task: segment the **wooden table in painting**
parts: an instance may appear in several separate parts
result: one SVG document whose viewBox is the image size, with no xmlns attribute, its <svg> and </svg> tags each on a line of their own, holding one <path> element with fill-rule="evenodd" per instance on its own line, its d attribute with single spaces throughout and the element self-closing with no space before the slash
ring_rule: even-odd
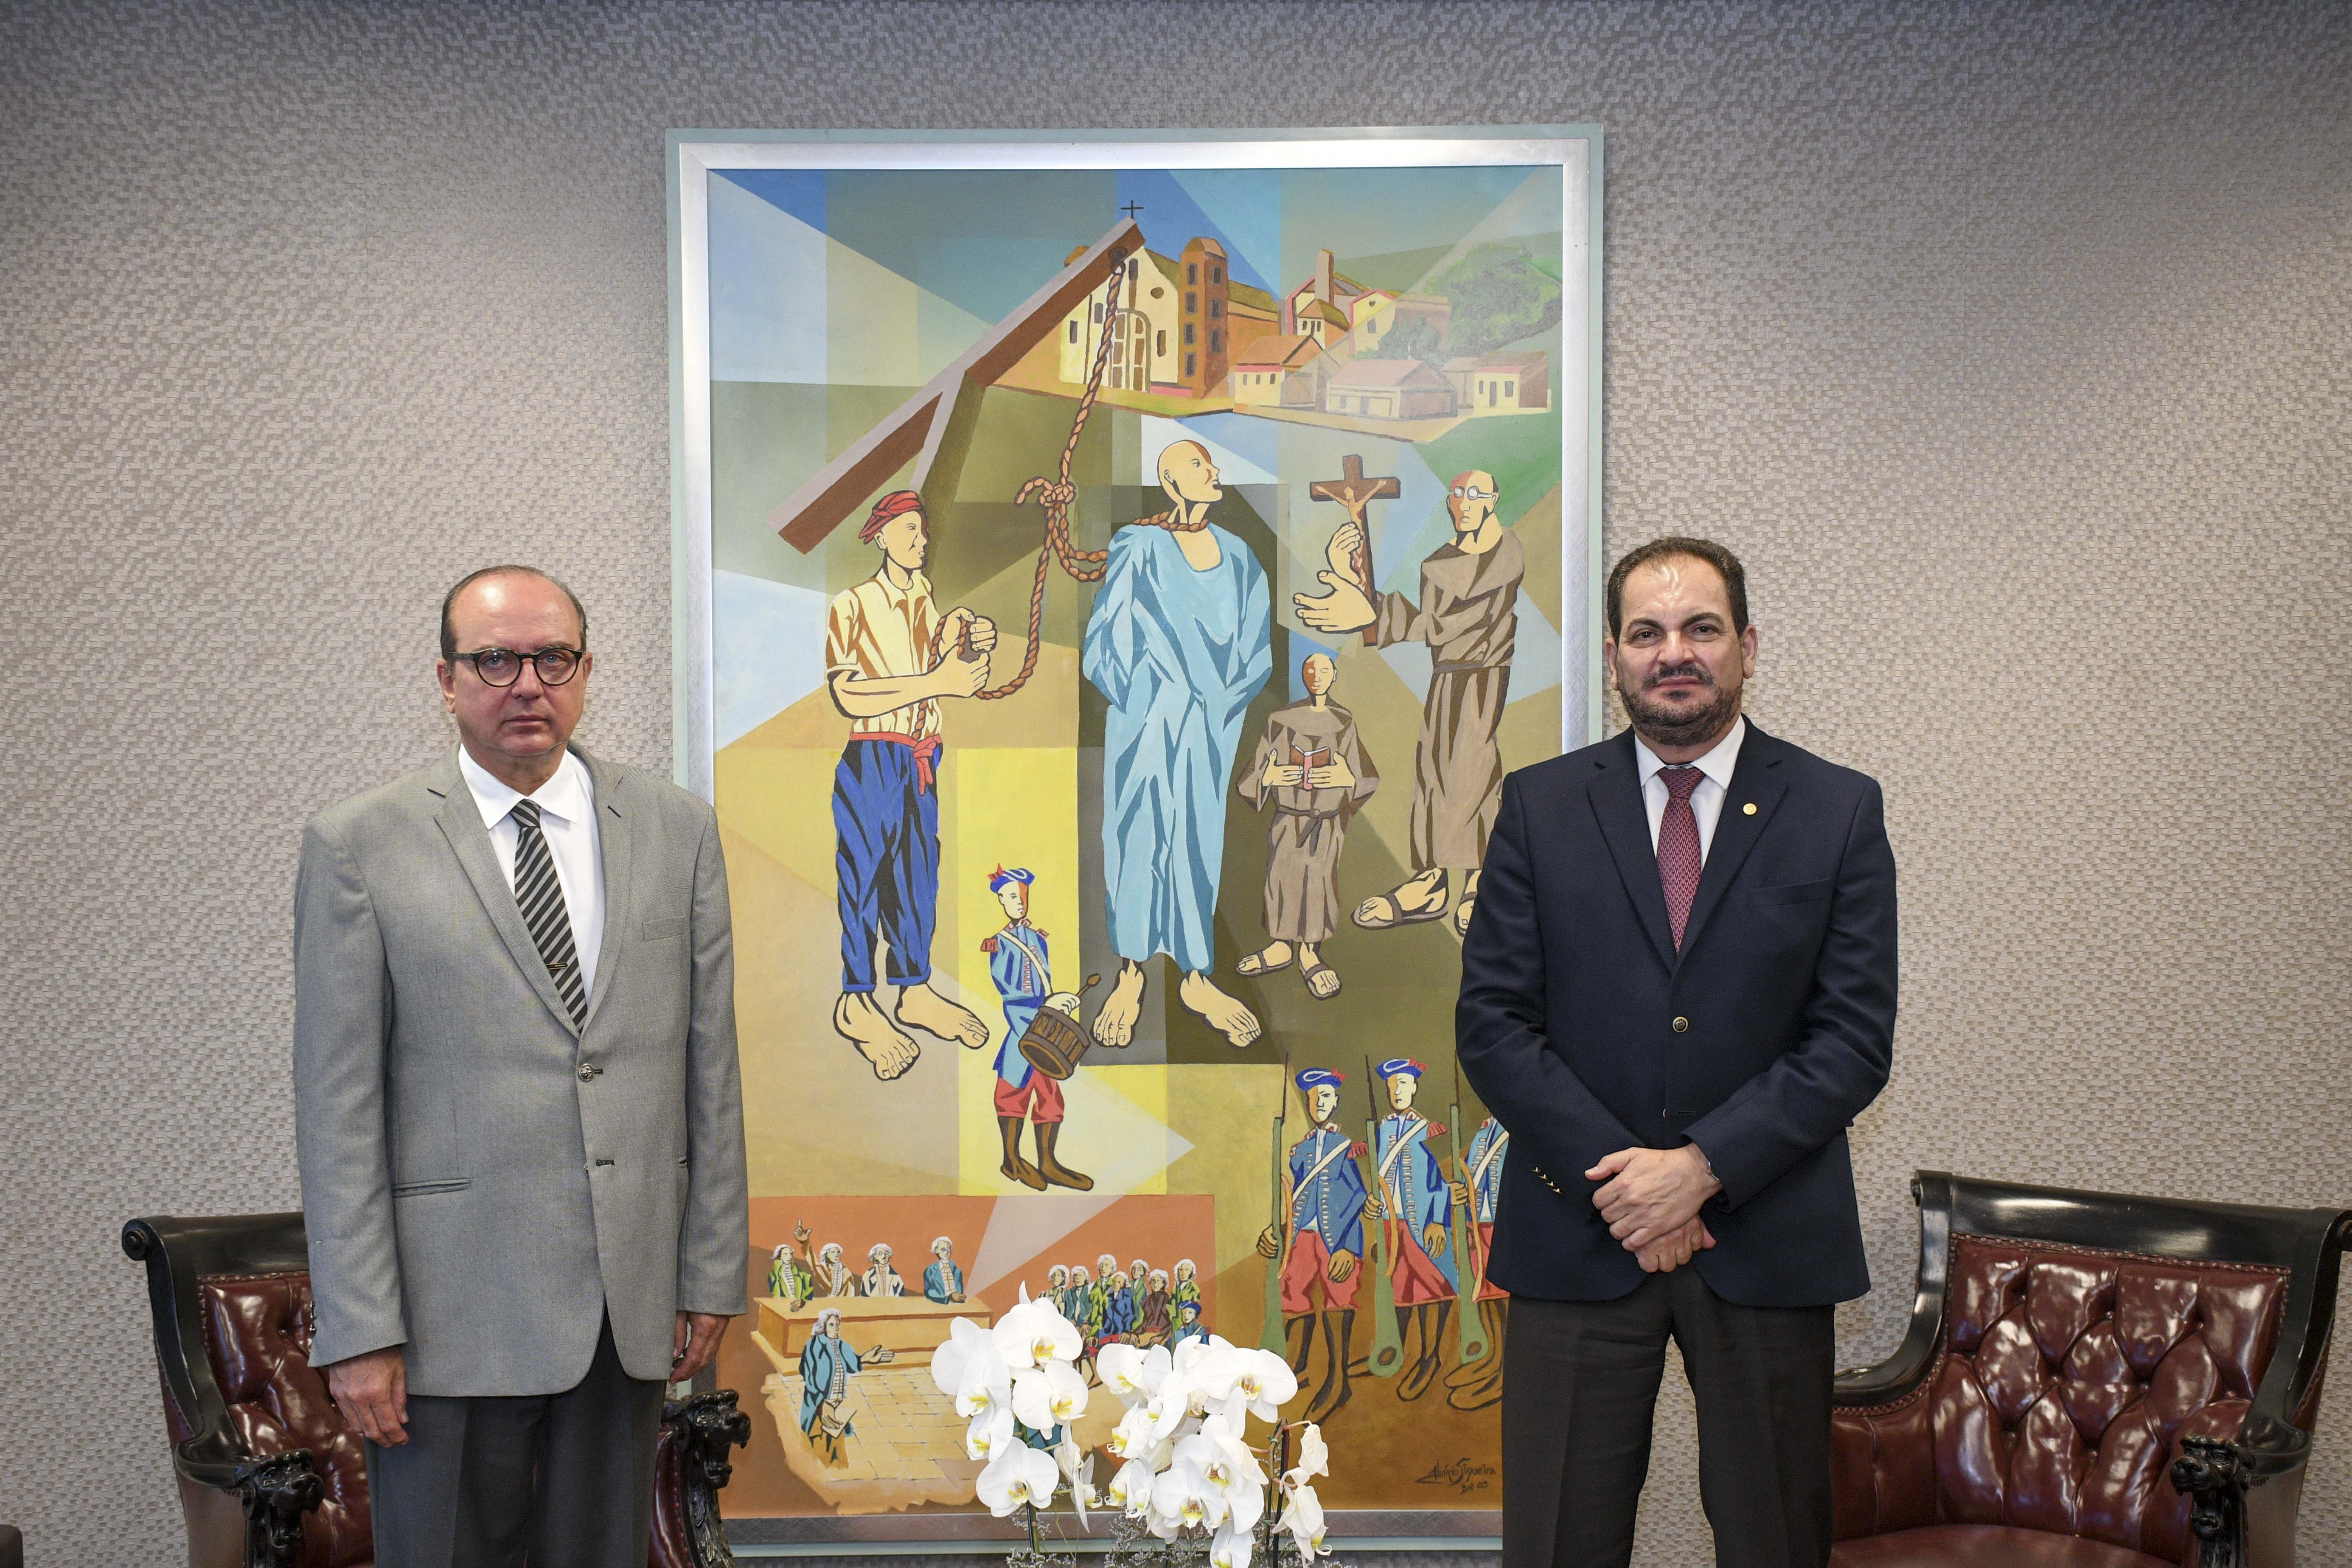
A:
<svg viewBox="0 0 2352 1568">
<path fill-rule="evenodd" d="M 893 1352 L 893 1365 L 928 1366 L 932 1352 L 950 1338 L 953 1320 L 965 1317 L 984 1329 L 992 1323 L 992 1311 L 982 1302 L 936 1303 L 922 1296 L 887 1298 L 820 1297 L 790 1308 L 781 1296 L 758 1298 L 758 1326 L 753 1337 L 781 1371 L 794 1372 L 822 1312 L 837 1308 L 841 1314 L 841 1335 L 862 1353 L 880 1345 Z"/>
</svg>

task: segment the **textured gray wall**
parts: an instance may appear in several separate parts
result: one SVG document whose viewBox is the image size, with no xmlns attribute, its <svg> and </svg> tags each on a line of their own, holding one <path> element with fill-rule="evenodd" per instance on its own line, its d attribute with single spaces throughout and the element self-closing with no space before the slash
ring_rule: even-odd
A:
<svg viewBox="0 0 2352 1568">
<path fill-rule="evenodd" d="M 952 5 L 293 7 L 18 4 L 0 20 L 0 1516 L 26 1526 L 36 1564 L 165 1563 L 180 1550 L 137 1276 L 112 1239 L 125 1215 L 292 1205 L 287 909 L 299 822 L 320 805 L 413 766 L 445 738 L 426 682 L 435 595 L 466 567 L 519 555 L 568 575 L 595 611 L 601 676 L 585 737 L 626 762 L 670 759 L 663 133 L 667 127 L 1330 125 L 1597 121 L 1607 127 L 1607 524 L 1611 552 L 1665 529 L 1711 531 L 1748 556 L 1763 636 L 1762 721 L 1885 780 L 1906 892 L 1906 994 L 1895 1082 L 1854 1137 L 1879 1292 L 1841 1317 L 1846 1360 L 1874 1359 L 1896 1338 L 1914 1254 L 1905 1179 L 1911 1168 L 2286 1204 L 2347 1200 L 2345 709 L 2352 340 L 2352 10 L 2325 5 Z M 1641 1561 L 1702 1560 L 1689 1406 L 1664 1409 Z M 2305 1562 L 2352 1563 L 2352 1439 L 2324 1431 L 2304 1507 Z"/>
</svg>

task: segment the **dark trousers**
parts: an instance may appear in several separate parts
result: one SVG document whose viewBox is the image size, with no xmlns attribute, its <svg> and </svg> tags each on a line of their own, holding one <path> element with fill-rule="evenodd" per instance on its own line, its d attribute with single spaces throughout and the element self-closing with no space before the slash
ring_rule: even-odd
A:
<svg viewBox="0 0 2352 1568">
<path fill-rule="evenodd" d="M 666 1384 L 630 1378 L 620 1363 L 607 1321 L 587 1375 L 572 1389 L 546 1396 L 407 1397 L 407 1444 L 394 1447 L 365 1446 L 377 1568 L 645 1568 L 649 1551 L 654 1468 Z"/>
<path fill-rule="evenodd" d="M 1637 1504 L 1649 1464 L 1654 1408 L 1669 1336 L 1679 1348 L 1696 1404 L 1703 1507 L 1713 1531 L 1718 1568 L 1823 1568 L 1831 1552 L 1830 1426 L 1834 1349 L 1832 1307 L 1755 1308 L 1726 1302 L 1689 1267 L 1649 1277 L 1625 1298 L 1595 1303 L 1514 1298 L 1508 1321 L 1502 1391 L 1503 1561 L 1509 1568 L 1622 1568 L 1631 1558 Z"/>
</svg>

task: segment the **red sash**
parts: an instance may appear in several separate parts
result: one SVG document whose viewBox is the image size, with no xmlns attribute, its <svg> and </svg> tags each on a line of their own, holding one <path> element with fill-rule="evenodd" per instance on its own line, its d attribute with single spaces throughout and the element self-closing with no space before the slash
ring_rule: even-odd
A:
<svg viewBox="0 0 2352 1568">
<path fill-rule="evenodd" d="M 857 732 L 851 736 L 852 742 L 877 742 L 892 743 L 910 748 L 915 753 L 919 794 L 930 794 L 935 786 L 935 759 L 942 749 L 942 738 L 935 734 L 919 741 L 913 736 L 898 732 Z"/>
</svg>

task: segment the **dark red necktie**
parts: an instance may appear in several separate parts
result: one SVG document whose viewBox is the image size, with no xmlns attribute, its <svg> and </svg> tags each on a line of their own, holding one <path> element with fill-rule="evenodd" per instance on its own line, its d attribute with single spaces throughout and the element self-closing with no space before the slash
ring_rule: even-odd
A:
<svg viewBox="0 0 2352 1568">
<path fill-rule="evenodd" d="M 1695 766 L 1662 768 L 1659 776 L 1664 781 L 1669 795 L 1660 825 L 1656 850 L 1661 882 L 1675 949 L 1679 951 L 1702 871 L 1701 844 L 1690 797 L 1705 775 Z"/>
</svg>

